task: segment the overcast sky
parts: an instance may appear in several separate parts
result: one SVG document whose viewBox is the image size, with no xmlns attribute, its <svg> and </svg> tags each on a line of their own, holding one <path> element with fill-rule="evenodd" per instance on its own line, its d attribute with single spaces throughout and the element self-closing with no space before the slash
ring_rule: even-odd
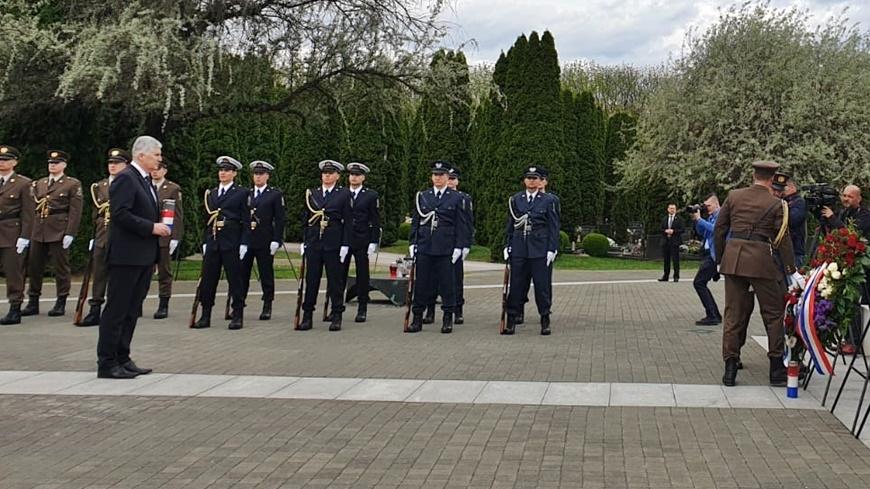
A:
<svg viewBox="0 0 870 489">
<path fill-rule="evenodd" d="M 471 62 L 494 62 L 502 50 L 506 51 L 521 33 L 550 30 L 555 38 L 560 62 L 582 59 L 604 64 L 627 63 L 637 65 L 657 64 L 667 60 L 669 53 L 678 55 L 685 34 L 690 27 L 704 28 L 717 20 L 720 7 L 724 9 L 735 2 L 720 0 L 455 0 L 450 10 L 442 18 L 452 26 L 448 43 L 455 46 L 474 40 L 476 44 L 464 48 Z M 870 25 L 870 2 L 863 0 L 844 1 L 836 0 L 806 0 L 794 1 L 772 0 L 771 5 L 777 8 L 795 6 L 808 10 L 815 22 L 841 14 L 844 8 L 848 7 L 846 14 L 852 23 L 860 23 L 861 30 L 867 30 Z"/>
</svg>

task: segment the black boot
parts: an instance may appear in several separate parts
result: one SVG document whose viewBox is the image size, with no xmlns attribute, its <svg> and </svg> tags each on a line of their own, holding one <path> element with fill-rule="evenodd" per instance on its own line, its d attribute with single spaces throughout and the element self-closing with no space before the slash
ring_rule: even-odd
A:
<svg viewBox="0 0 870 489">
<path fill-rule="evenodd" d="M 159 304 L 157 309 L 153 316 L 154 319 L 164 319 L 168 317 L 168 309 L 169 297 L 159 297 Z"/>
<path fill-rule="evenodd" d="M 516 321 L 516 317 L 508 315 L 506 325 L 504 329 L 500 334 L 507 335 L 513 335 L 515 332 Z"/>
<path fill-rule="evenodd" d="M 65 308 L 67 296 L 59 296 L 56 300 L 54 307 L 48 312 L 48 316 L 53 317 L 63 316 L 65 313 Z"/>
<path fill-rule="evenodd" d="M 414 333 L 422 331 L 423 319 L 422 315 L 415 314 L 409 327 L 407 331 L 409 333 Z"/>
<path fill-rule="evenodd" d="M 435 313 L 435 305 L 427 306 L 425 315 L 422 320 L 422 324 L 430 324 L 434 323 Z"/>
<path fill-rule="evenodd" d="M 541 316 L 541 332 L 540 334 L 545 336 L 551 334 L 550 325 L 550 314 L 546 314 Z"/>
<path fill-rule="evenodd" d="M 520 325 L 524 324 L 524 312 L 522 312 L 516 316 L 514 323 L 516 325 Z"/>
<path fill-rule="evenodd" d="M 195 329 L 199 329 L 210 328 L 210 323 L 212 310 L 212 306 L 202 306 L 202 312 L 199 320 L 191 327 Z"/>
<path fill-rule="evenodd" d="M 298 329 L 304 331 L 312 329 L 312 325 L 313 311 L 303 311 L 303 317 Z"/>
<path fill-rule="evenodd" d="M 453 326 L 453 313 L 449 312 L 445 312 L 443 315 L 441 333 L 448 334 L 452 332 Z"/>
<path fill-rule="evenodd" d="M 14 304 L 10 304 L 10 308 L 7 314 L 2 318 L 0 318 L 0 325 L 4 325 L 21 324 L 21 316 L 22 316 L 20 303 L 16 303 Z"/>
<path fill-rule="evenodd" d="M 329 331 L 340 331 L 342 322 L 342 314 L 338 312 L 333 311 L 331 315 L 331 323 L 329 327 Z"/>
<path fill-rule="evenodd" d="M 459 306 L 456 311 L 454 318 L 454 324 L 459 325 L 465 324 L 464 323 L 463 310 L 462 306 Z"/>
<path fill-rule="evenodd" d="M 259 320 L 270 320 L 272 312 L 272 301 L 264 301 L 262 311 L 259 317 Z"/>
<path fill-rule="evenodd" d="M 228 330 L 238 330 L 243 328 L 243 308 L 242 308 L 232 310 L 232 318 L 228 326 Z"/>
<path fill-rule="evenodd" d="M 358 323 L 362 323 L 366 321 L 367 317 L 367 303 L 360 302 L 358 306 L 358 310 L 354 321 Z"/>
<path fill-rule="evenodd" d="M 81 321 L 77 326 L 94 326 L 99 325 L 101 313 L 101 305 L 92 305 L 89 312 Z"/>
<path fill-rule="evenodd" d="M 39 315 L 39 296 L 35 295 L 30 295 L 28 302 L 25 307 L 21 312 L 21 316 Z"/>
<path fill-rule="evenodd" d="M 770 385 L 776 387 L 783 387 L 787 385 L 787 370 L 781 358 L 769 358 L 770 366 L 770 371 L 769 375 Z"/>
<path fill-rule="evenodd" d="M 734 358 L 726 360 L 725 367 L 725 371 L 722 379 L 723 385 L 728 386 L 736 386 L 736 378 L 738 370 L 737 366 L 738 360 Z"/>
</svg>

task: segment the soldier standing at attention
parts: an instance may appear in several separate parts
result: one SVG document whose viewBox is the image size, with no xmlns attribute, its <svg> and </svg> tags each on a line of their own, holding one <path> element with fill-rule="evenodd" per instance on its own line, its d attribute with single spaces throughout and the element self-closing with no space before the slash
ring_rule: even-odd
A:
<svg viewBox="0 0 870 489">
<path fill-rule="evenodd" d="M 78 326 L 94 326 L 99 325 L 102 305 L 105 299 L 107 280 L 107 272 L 106 251 L 108 240 L 108 231 L 111 218 L 109 208 L 109 188 L 115 176 L 125 168 L 132 159 L 128 151 L 117 148 L 113 148 L 108 151 L 107 169 L 109 176 L 103 180 L 93 183 L 90 187 L 90 195 L 95 208 L 93 214 L 94 238 L 89 241 L 89 251 L 94 255 L 91 261 L 93 282 L 91 297 L 88 302 L 91 309 Z"/>
<path fill-rule="evenodd" d="M 64 316 L 66 302 L 70 289 L 70 271 L 68 251 L 79 228 L 82 213 L 83 197 L 81 181 L 63 174 L 70 157 L 67 152 L 51 149 L 48 153 L 48 167 L 49 175 L 33 183 L 33 198 L 35 202 L 35 218 L 32 233 L 30 259 L 28 272 L 30 279 L 27 305 L 22 311 L 22 316 L 26 316 L 39 314 L 39 300 L 42 290 L 46 259 L 50 259 L 55 275 L 57 298 L 54 307 L 48 312 L 49 316 Z"/>
<path fill-rule="evenodd" d="M 203 235 L 202 253 L 204 262 L 200 293 L 202 309 L 201 318 L 194 324 L 193 329 L 210 328 L 211 310 L 214 305 L 217 286 L 220 279 L 222 267 L 226 273 L 232 305 L 232 314 L 228 329 L 233 330 L 242 329 L 244 304 L 241 263 L 248 251 L 251 229 L 251 214 L 249 206 L 250 195 L 247 188 L 236 185 L 234 179 L 243 165 L 237 160 L 227 156 L 222 156 L 217 159 L 219 185 L 206 191 L 204 204 L 208 219 Z"/>
<path fill-rule="evenodd" d="M 263 304 L 259 320 L 270 320 L 275 289 L 274 274 L 274 256 L 283 241 L 286 218 L 283 195 L 280 189 L 267 185 L 274 166 L 267 162 L 258 160 L 249 164 L 253 172 L 253 186 L 251 190 L 251 240 L 248 253 L 242 261 L 242 276 L 243 298 L 247 298 L 254 259 L 256 258 L 261 286 Z"/>
<path fill-rule="evenodd" d="M 550 279 L 551 275 L 550 266 L 555 259 L 559 244 L 559 234 L 560 224 L 556 200 L 551 196 L 540 191 L 540 182 L 541 174 L 538 167 L 528 167 L 524 176 L 525 190 L 513 195 L 508 202 L 509 209 L 506 231 L 506 244 L 503 257 L 511 263 L 510 286 L 507 307 L 507 324 L 502 334 L 514 335 L 517 316 L 522 312 L 524 299 L 523 292 L 527 293 L 530 281 L 534 281 L 535 289 L 535 300 L 541 319 L 541 335 L 550 335 L 550 312 L 552 301 Z"/>
<path fill-rule="evenodd" d="M 21 324 L 21 305 L 24 297 L 25 273 L 25 260 L 24 251 L 29 246 L 34 218 L 34 202 L 32 198 L 32 183 L 30 179 L 14 172 L 21 154 L 16 148 L 0 144 L 0 260 L 6 279 L 7 296 L 10 306 L 8 313 L 0 321 L 1 325 Z"/>
<path fill-rule="evenodd" d="M 416 279 L 414 285 L 412 304 L 413 321 L 406 332 L 413 333 L 421 331 L 423 323 L 423 313 L 428 304 L 434 303 L 437 292 L 441 294 L 443 315 L 441 332 L 446 334 L 452 332 L 456 298 L 453 267 L 461 258 L 463 248 L 469 245 L 471 238 L 467 236 L 469 225 L 465 222 L 469 215 L 463 209 L 464 201 L 458 192 L 451 190 L 448 186 L 448 173 L 451 167 L 446 161 L 434 161 L 431 166 L 431 179 L 434 187 L 417 193 L 413 206 L 409 255 L 416 260 Z"/>
<path fill-rule="evenodd" d="M 769 379 L 772 386 L 786 386 L 787 373 L 782 360 L 784 344 L 783 333 L 783 321 L 786 287 L 783 281 L 783 274 L 774 258 L 775 253 L 780 253 L 787 277 L 802 288 L 804 280 L 795 271 L 792 245 L 788 231 L 788 204 L 772 194 L 773 177 L 779 165 L 772 161 L 757 161 L 752 164 L 754 170 L 752 186 L 731 191 L 720 209 L 714 230 L 716 260 L 725 279 L 725 305 L 722 346 L 725 371 L 722 381 L 725 386 L 735 386 L 741 347 L 748 324 L 745 308 L 751 307 L 750 286 L 757 298 L 768 335 Z"/>
<path fill-rule="evenodd" d="M 369 301 L 370 276 L 369 263 L 370 257 L 377 252 L 381 232 L 379 211 L 378 192 L 363 186 L 367 175 L 370 171 L 369 167 L 361 163 L 353 162 L 347 165 L 349 176 L 353 221 L 350 244 L 350 253 L 353 257 L 356 268 L 356 286 L 358 301 L 358 309 L 355 322 L 365 322 L 367 317 L 367 305 Z M 345 275 L 345 281 L 349 270 L 350 260 L 348 260 Z"/>
<path fill-rule="evenodd" d="M 168 306 L 172 291 L 172 283 L 174 278 L 172 272 L 172 256 L 176 251 L 184 233 L 183 222 L 184 215 L 183 210 L 181 186 L 165 178 L 168 170 L 167 161 L 163 160 L 157 169 L 150 172 L 153 184 L 157 190 L 161 211 L 163 210 L 168 200 L 174 201 L 175 207 L 175 212 L 170 236 L 163 236 L 159 237 L 160 257 L 158 265 L 159 303 L 158 308 L 154 314 L 154 319 L 165 319 L 168 315 Z"/>
<path fill-rule="evenodd" d="M 329 331 L 341 331 L 342 315 L 344 308 L 344 268 L 341 264 L 346 260 L 350 249 L 351 230 L 353 221 L 350 192 L 345 188 L 337 184 L 340 172 L 344 170 L 344 165 L 332 160 L 324 160 L 318 164 L 321 174 L 321 185 L 306 191 L 302 217 L 303 236 L 304 241 L 300 248 L 300 252 L 306 261 L 306 269 L 304 298 L 302 306 L 303 317 L 298 330 L 310 330 L 312 326 L 312 319 L 316 304 L 319 286 L 324 267 L 327 275 L 327 291 L 331 304 Z"/>
</svg>

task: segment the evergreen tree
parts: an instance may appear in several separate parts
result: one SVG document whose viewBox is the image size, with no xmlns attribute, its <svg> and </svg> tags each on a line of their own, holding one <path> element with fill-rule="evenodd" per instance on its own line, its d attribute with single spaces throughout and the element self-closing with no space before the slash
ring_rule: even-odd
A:
<svg viewBox="0 0 870 489">
<path fill-rule="evenodd" d="M 604 165 L 603 161 L 604 139 L 604 130 L 602 114 L 596 106 L 591 92 L 582 92 L 576 99 L 575 108 L 578 124 L 578 131 L 576 137 L 577 150 L 579 157 L 578 176 L 578 188 L 583 197 L 579 202 L 581 224 L 597 224 L 603 211 Z"/>
</svg>

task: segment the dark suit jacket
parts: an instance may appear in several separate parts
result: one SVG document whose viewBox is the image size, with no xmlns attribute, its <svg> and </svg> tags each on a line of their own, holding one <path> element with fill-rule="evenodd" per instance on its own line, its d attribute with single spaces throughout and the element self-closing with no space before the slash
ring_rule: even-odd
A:
<svg viewBox="0 0 870 489">
<path fill-rule="evenodd" d="M 379 214 L 378 193 L 375 191 L 364 187 L 359 190 L 358 195 L 355 200 L 351 199 L 353 222 L 350 245 L 353 250 L 357 250 L 366 249 L 370 243 L 378 244 L 380 237 L 380 219 Z"/>
<path fill-rule="evenodd" d="M 109 230 L 107 253 L 107 261 L 108 265 L 131 266 L 149 266 L 159 262 L 159 241 L 157 236 L 153 235 L 153 224 L 160 221 L 159 210 L 155 195 L 147 182 L 133 165 L 129 165 L 114 178 L 109 188 L 111 223 Z"/>
<path fill-rule="evenodd" d="M 464 220 L 466 227 L 466 231 L 463 233 L 466 239 L 466 243 L 463 243 L 463 248 L 470 248 L 474 242 L 474 214 L 472 197 L 468 194 L 462 191 L 457 191 L 462 199 L 463 201 L 462 209 L 467 214 Z"/>
<path fill-rule="evenodd" d="M 281 191 L 268 185 L 259 197 L 255 198 L 256 188 L 250 189 L 252 216 L 252 225 L 250 249 L 267 249 L 272 241 L 283 243 L 283 239 L 286 219 L 283 196 Z"/>
<path fill-rule="evenodd" d="M 306 247 L 314 250 L 335 251 L 341 247 L 350 245 L 351 230 L 353 218 L 352 213 L 350 192 L 346 188 L 336 185 L 330 193 L 328 197 L 324 198 L 321 186 L 311 189 L 308 204 L 304 204 L 301 217 L 303 229 L 304 243 Z M 314 219 L 309 225 L 309 220 L 312 216 L 309 206 L 315 211 L 323 209 L 327 225 L 321 237 L 320 219 Z"/>
<path fill-rule="evenodd" d="M 458 192 L 446 188 L 440 200 L 436 198 L 433 187 L 419 193 L 415 199 L 416 203 L 412 211 L 411 244 L 417 245 L 417 252 L 433 256 L 451 256 L 454 249 L 465 247 L 469 240 L 466 236 L 468 225 L 466 224 L 467 214 L 463 209 L 463 200 Z M 432 221 L 424 222 L 416 206 L 419 206 L 419 211 L 425 214 L 434 211 L 434 219 L 437 219 L 437 226 L 433 226 Z"/>
<path fill-rule="evenodd" d="M 669 236 L 665 234 L 665 230 L 668 229 L 668 216 L 664 217 L 661 224 L 662 235 L 664 239 L 662 242 L 663 246 L 677 246 L 682 243 L 682 235 L 685 229 L 683 220 L 677 215 L 675 215 L 672 224 L 673 234 Z"/>
<path fill-rule="evenodd" d="M 513 195 L 509 202 L 510 207 L 507 218 L 506 235 L 506 245 L 511 248 L 511 255 L 516 257 L 529 258 L 546 258 L 547 252 L 558 251 L 560 243 L 559 231 L 560 223 L 558 211 L 558 201 L 550 194 L 538 192 L 530 205 L 527 199 L 525 190 Z M 514 217 L 521 218 L 527 214 L 530 227 L 528 234 L 524 232 L 525 226 L 516 227 Z"/>
<path fill-rule="evenodd" d="M 218 220 L 224 220 L 225 225 L 214 234 L 211 226 L 207 225 L 203 235 L 203 242 L 211 250 L 216 244 L 219 251 L 237 250 L 242 245 L 249 245 L 251 237 L 251 214 L 249 206 L 249 193 L 247 188 L 241 187 L 234 183 L 225 193 L 222 197 L 218 197 L 219 193 L 219 186 L 211 189 L 208 198 L 208 206 L 213 211 L 220 209 Z"/>
</svg>

